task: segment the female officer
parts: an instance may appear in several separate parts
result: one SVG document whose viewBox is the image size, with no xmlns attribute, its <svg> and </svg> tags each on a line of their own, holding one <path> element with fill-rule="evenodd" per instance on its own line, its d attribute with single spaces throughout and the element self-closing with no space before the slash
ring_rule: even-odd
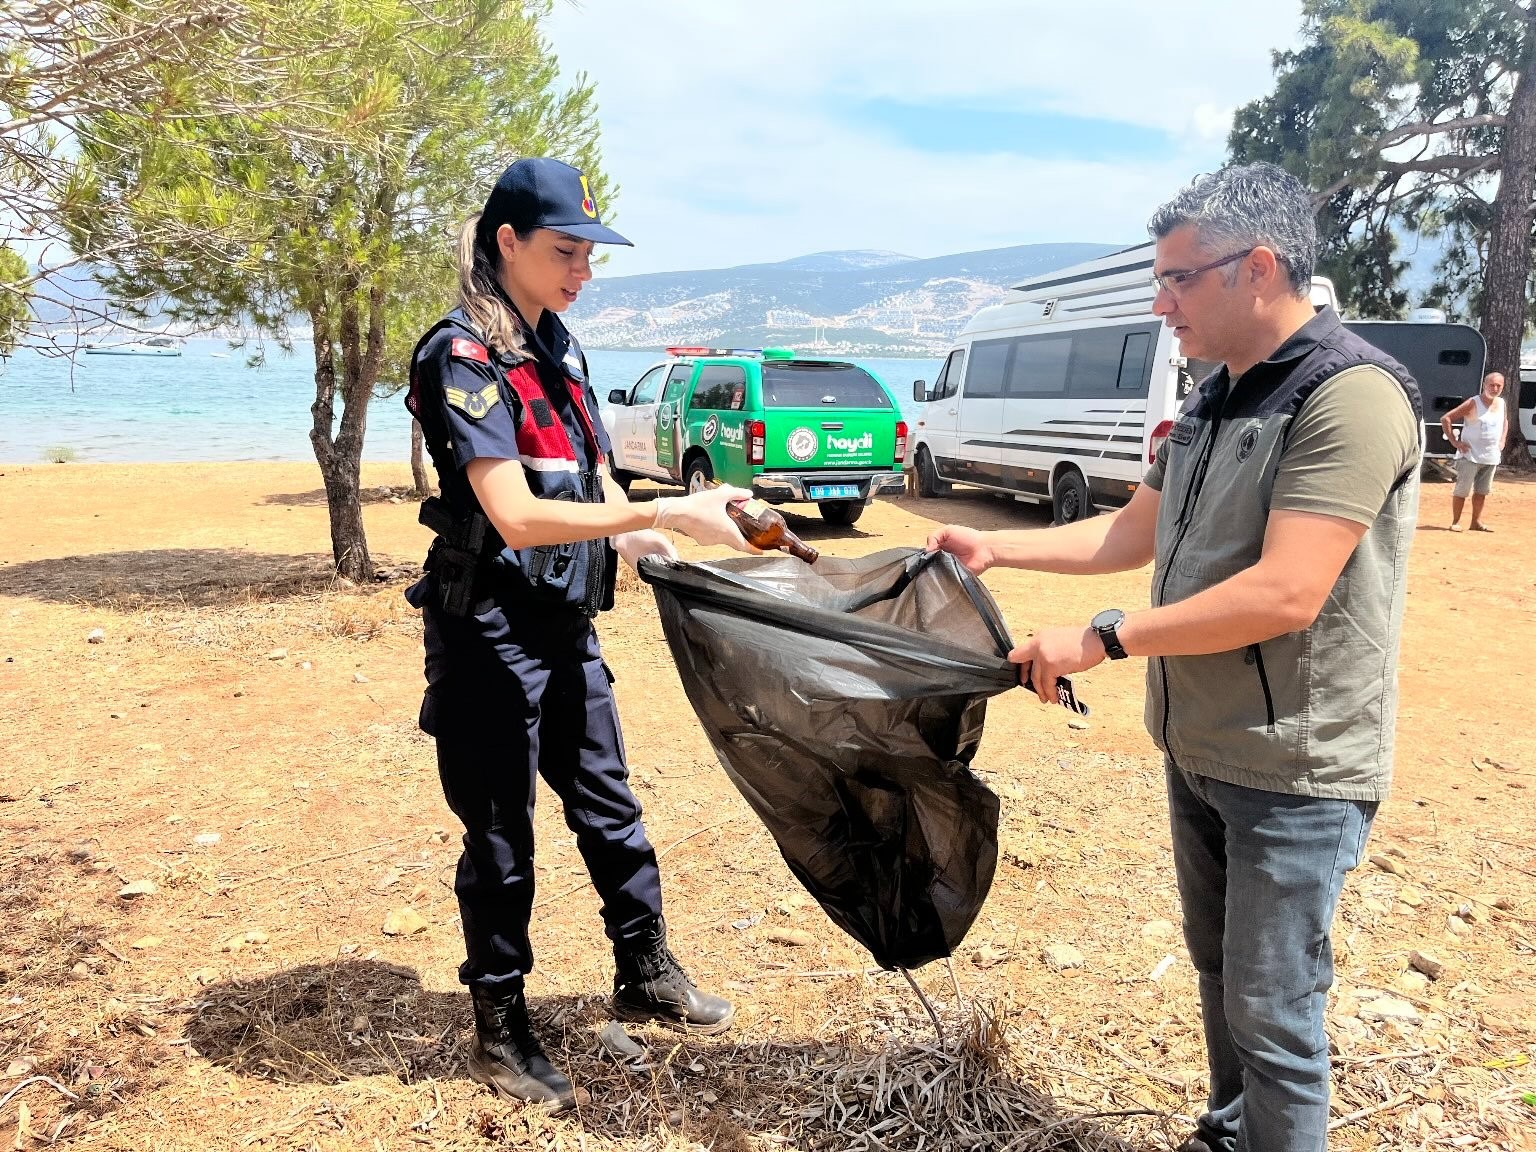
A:
<svg viewBox="0 0 1536 1152">
<path fill-rule="evenodd" d="M 446 800 L 466 829 L 455 883 L 468 953 L 459 977 L 472 991 L 477 1042 L 469 1063 L 470 1076 L 506 1097 L 563 1108 L 574 1099 L 570 1081 L 548 1061 L 529 1024 L 523 981 L 533 962 L 528 932 L 534 894 L 533 807 L 537 772 L 557 794 L 598 894 L 617 967 L 612 1005 L 616 1015 L 710 1033 L 728 1028 L 734 1008 L 695 987 L 668 948 L 656 858 L 629 786 L 611 679 L 593 630 L 593 616 L 612 605 L 616 552 L 632 565 L 647 554 L 676 557 L 669 540 L 654 529 L 676 529 L 698 541 L 749 550 L 724 508 L 747 492 L 724 488 L 632 506 L 606 470 L 609 447 L 581 350 L 559 318 L 589 278 L 594 243 L 630 243 L 602 224 L 585 176 L 553 159 L 522 159 L 508 167 L 459 240 L 460 306 L 425 334 L 413 354 L 407 405 L 420 422 L 440 481 L 441 498 L 423 507 L 423 520 L 438 530 L 423 579 L 406 593 L 424 617 L 427 686 L 419 725 L 434 738 Z"/>
</svg>

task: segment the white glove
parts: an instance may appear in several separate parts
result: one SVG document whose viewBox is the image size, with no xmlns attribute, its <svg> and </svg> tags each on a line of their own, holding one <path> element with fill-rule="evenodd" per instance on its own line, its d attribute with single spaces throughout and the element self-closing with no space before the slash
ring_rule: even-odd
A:
<svg viewBox="0 0 1536 1152">
<path fill-rule="evenodd" d="M 655 529 L 680 531 L 702 545 L 725 544 L 739 551 L 751 553 L 757 552 L 746 541 L 725 510 L 727 503 L 751 499 L 751 493 L 744 489 L 724 485 L 681 497 L 663 497 L 655 501 Z"/>
<path fill-rule="evenodd" d="M 610 540 L 614 549 L 631 568 L 638 571 L 638 561 L 647 556 L 656 556 L 668 560 L 678 560 L 678 554 L 670 539 L 658 531 L 643 529 L 615 535 Z"/>
</svg>

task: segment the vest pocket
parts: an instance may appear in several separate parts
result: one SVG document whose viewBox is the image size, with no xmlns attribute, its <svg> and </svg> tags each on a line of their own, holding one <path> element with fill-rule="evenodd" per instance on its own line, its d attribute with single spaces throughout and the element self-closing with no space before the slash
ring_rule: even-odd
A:
<svg viewBox="0 0 1536 1152">
<path fill-rule="evenodd" d="M 563 593 L 569 587 L 578 550 L 584 546 L 585 542 L 570 543 L 536 546 L 527 550 L 527 557 L 523 564 L 523 570 L 526 580 L 534 587 Z M 544 499 L 575 501 L 575 495 L 569 492 L 559 492 Z"/>
</svg>

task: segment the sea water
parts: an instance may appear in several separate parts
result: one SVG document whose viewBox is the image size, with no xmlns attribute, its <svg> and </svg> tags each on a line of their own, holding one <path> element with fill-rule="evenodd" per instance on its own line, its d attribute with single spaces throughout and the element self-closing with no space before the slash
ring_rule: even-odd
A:
<svg viewBox="0 0 1536 1152">
<path fill-rule="evenodd" d="M 76 355 L 72 358 L 48 356 L 24 347 L 0 365 L 0 463 L 35 463 L 58 456 L 81 462 L 215 461 L 295 461 L 315 459 L 309 439 L 314 388 L 313 348 L 298 341 L 290 354 L 269 343 L 264 365 L 249 366 L 250 349 L 234 349 L 220 339 L 187 339 L 179 357 Z M 408 460 L 410 420 L 400 395 L 376 397 L 370 402 L 363 457 L 372 461 Z M 600 404 L 612 389 L 628 387 L 663 356 L 656 351 L 590 351 L 586 354 Z M 941 360 L 854 359 L 882 379 L 911 422 L 913 379 L 935 380 Z"/>
</svg>

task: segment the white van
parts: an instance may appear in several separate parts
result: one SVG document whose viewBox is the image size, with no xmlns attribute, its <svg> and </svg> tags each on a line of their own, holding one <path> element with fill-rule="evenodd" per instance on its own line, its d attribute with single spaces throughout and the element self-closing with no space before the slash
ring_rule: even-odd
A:
<svg viewBox="0 0 1536 1152">
<path fill-rule="evenodd" d="M 914 386 L 914 399 L 922 403 L 909 444 L 920 496 L 944 495 L 953 481 L 962 481 L 1035 502 L 1051 501 L 1058 524 L 1082 519 L 1097 507 L 1114 508 L 1128 502 L 1172 422 L 1181 398 L 1212 366 L 1184 362 L 1175 337 L 1151 311 L 1155 290 L 1151 277 L 1155 245 L 1147 244 L 1017 284 L 1009 301 L 982 310 L 967 324 L 932 388 Z"/>
<path fill-rule="evenodd" d="M 1151 277 L 1156 246 L 1150 242 L 1083 264 L 1030 279 L 1015 286 L 1010 300 L 980 311 L 965 328 L 932 387 L 915 381 L 916 417 L 908 444 L 919 495 L 945 495 L 953 482 L 965 482 L 1027 501 L 1051 503 L 1056 523 L 1067 523 L 1128 502 L 1168 433 L 1183 398 L 1218 365 L 1183 357 L 1176 337 L 1151 310 L 1156 289 Z M 1314 306 L 1336 305 L 1332 282 L 1314 277 L 1311 295 Z"/>
</svg>

